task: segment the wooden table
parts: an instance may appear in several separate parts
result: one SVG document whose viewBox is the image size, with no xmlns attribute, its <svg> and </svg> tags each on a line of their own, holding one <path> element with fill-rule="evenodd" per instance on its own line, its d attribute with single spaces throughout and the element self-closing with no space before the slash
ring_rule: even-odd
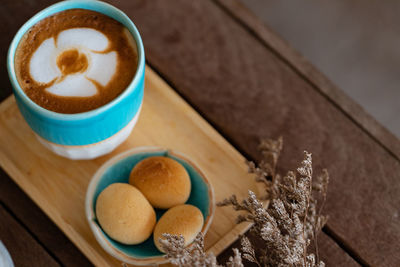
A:
<svg viewBox="0 0 400 267">
<path fill-rule="evenodd" d="M 142 35 L 146 51 L 147 63 L 162 77 L 190 104 L 248 159 L 258 160 L 257 146 L 261 138 L 284 136 L 284 150 L 280 162 L 282 172 L 295 167 L 301 158 L 303 149 L 313 152 L 315 169 L 327 167 L 331 175 L 331 179 L 325 213 L 331 216 L 319 239 L 321 258 L 330 266 L 354 266 L 358 265 L 397 266 L 400 262 L 400 142 L 302 57 L 235 0 L 194 0 L 146 1 L 142 0 L 118 1 L 109 1 L 127 13 L 135 23 Z M 84 256 L 4 172 L 0 170 L 0 238 L 9 250 L 17 266 L 85 266 L 91 264 Z M 0 70 L 1 91 L 0 101 L 12 94 L 5 65 L 8 46 L 17 30 L 28 18 L 54 1 L 44 0 L 3 0 L 0 9 L 0 53 L 3 66 Z M 231 254 L 229 248 L 218 258 L 222 263 Z"/>
</svg>

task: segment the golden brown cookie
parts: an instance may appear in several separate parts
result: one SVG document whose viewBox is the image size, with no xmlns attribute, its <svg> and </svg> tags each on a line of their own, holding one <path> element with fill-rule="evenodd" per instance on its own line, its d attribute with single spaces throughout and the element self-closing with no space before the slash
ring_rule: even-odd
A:
<svg viewBox="0 0 400 267">
<path fill-rule="evenodd" d="M 202 228 L 204 223 L 204 219 L 202 214 L 200 210 L 195 206 L 185 204 L 187 205 L 182 205 L 176 206 L 168 210 L 159 220 L 156 225 L 154 229 L 154 242 L 157 248 L 162 252 L 163 251 L 159 242 L 159 238 L 165 233 L 176 235 L 182 235 L 185 240 L 185 246 L 186 246 L 193 242 L 195 238 Z"/>
<path fill-rule="evenodd" d="M 110 185 L 100 193 L 97 199 L 96 206 L 96 216 L 103 230 L 113 239 L 124 244 L 138 244 L 146 240 L 152 233 L 156 220 L 155 212 L 153 208 L 141 192 L 132 185 L 123 183 L 115 183 Z"/>
<path fill-rule="evenodd" d="M 185 168 L 179 163 L 171 158 L 158 156 L 156 157 L 149 157 L 139 162 L 131 171 L 129 183 L 138 188 L 155 208 L 167 209 L 186 202 L 189 197 L 191 190 L 191 184 L 189 176 Z"/>
</svg>

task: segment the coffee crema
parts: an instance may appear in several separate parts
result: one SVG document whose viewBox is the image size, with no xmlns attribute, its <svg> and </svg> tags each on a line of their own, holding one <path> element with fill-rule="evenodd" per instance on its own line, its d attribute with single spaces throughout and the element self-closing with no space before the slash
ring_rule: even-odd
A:
<svg viewBox="0 0 400 267">
<path fill-rule="evenodd" d="M 95 109 L 108 103 L 122 93 L 131 82 L 136 72 L 138 61 L 136 44 L 130 32 L 119 22 L 103 14 L 94 11 L 82 9 L 71 9 L 54 14 L 40 21 L 29 29 L 22 38 L 17 48 L 15 58 L 15 70 L 18 82 L 28 97 L 43 108 L 60 113 L 80 113 Z"/>
</svg>

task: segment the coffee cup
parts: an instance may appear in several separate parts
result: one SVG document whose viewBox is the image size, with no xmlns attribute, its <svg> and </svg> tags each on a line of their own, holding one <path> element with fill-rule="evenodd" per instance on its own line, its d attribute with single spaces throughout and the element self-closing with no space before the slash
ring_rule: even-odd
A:
<svg viewBox="0 0 400 267">
<path fill-rule="evenodd" d="M 140 34 L 131 20 L 120 10 L 104 2 L 89 0 L 70 0 L 55 4 L 39 12 L 24 24 L 16 34 L 9 48 L 7 62 L 8 71 L 17 105 L 23 117 L 43 145 L 58 155 L 73 159 L 91 159 L 109 153 L 124 141 L 129 136 L 139 117 L 143 99 L 145 64 L 145 58 L 143 45 Z M 16 75 L 14 59 L 19 42 L 26 32 L 37 23 L 47 17 L 68 9 L 82 9 L 91 10 L 105 15 L 121 23 L 129 32 L 135 41 L 137 52 L 137 68 L 132 80 L 123 92 L 111 101 L 99 107 L 89 111 L 79 113 L 69 114 L 54 112 L 37 104 L 29 98 L 20 85 Z"/>
</svg>

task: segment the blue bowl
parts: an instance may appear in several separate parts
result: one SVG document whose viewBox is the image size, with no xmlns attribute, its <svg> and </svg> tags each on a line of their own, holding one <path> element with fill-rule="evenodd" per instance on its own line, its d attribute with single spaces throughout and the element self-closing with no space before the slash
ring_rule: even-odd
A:
<svg viewBox="0 0 400 267">
<path fill-rule="evenodd" d="M 107 161 L 96 173 L 92 179 L 89 185 L 86 196 L 86 216 L 90 226 L 99 244 L 110 254 L 116 258 L 126 263 L 139 265 L 160 264 L 168 261 L 164 256 L 164 254 L 159 251 L 154 244 L 152 235 L 143 243 L 136 245 L 128 245 L 122 244 L 110 238 L 101 228 L 97 220 L 95 211 L 96 201 L 99 194 L 109 185 L 115 183 L 129 183 L 129 176 L 132 169 L 136 164 L 147 157 L 156 156 L 164 156 L 169 157 L 177 161 L 183 165 L 189 174 L 191 181 L 191 194 L 186 204 L 190 204 L 195 206 L 200 209 L 204 217 L 204 225 L 202 229 L 203 234 L 206 233 L 211 223 L 215 208 L 214 192 L 210 184 L 202 173 L 188 158 L 181 154 L 170 150 L 156 147 L 139 147 L 120 154 Z M 156 209 L 157 220 L 161 217 L 166 210 Z"/>
</svg>

